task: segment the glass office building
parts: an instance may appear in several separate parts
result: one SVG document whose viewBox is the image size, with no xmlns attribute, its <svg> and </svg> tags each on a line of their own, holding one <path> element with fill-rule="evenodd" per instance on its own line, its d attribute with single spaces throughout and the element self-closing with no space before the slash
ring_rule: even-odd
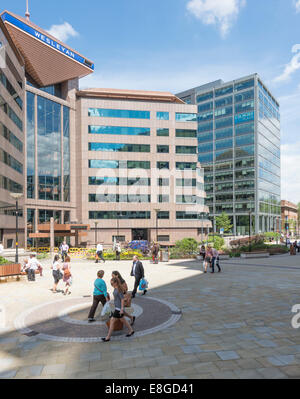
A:
<svg viewBox="0 0 300 399">
<path fill-rule="evenodd" d="M 280 231 L 280 199 L 281 192 L 280 173 L 280 111 L 279 104 L 257 74 L 226 83 L 221 80 L 180 93 L 178 97 L 191 104 L 198 104 L 198 152 L 199 160 L 205 171 L 205 190 L 207 194 L 206 203 L 209 207 L 212 221 L 216 232 L 216 217 L 225 211 L 230 217 L 233 225 L 231 233 L 235 235 L 248 235 L 251 228 L 251 234 L 269 231 Z"/>
</svg>

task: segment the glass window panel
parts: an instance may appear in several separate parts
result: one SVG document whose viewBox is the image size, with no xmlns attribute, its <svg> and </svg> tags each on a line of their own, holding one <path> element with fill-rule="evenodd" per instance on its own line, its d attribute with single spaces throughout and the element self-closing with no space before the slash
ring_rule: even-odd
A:
<svg viewBox="0 0 300 399">
<path fill-rule="evenodd" d="M 150 119 L 150 111 L 125 110 L 113 109 L 93 108 L 89 108 L 88 112 L 88 116 L 95 117 L 117 118 L 136 119 Z"/>
<path fill-rule="evenodd" d="M 163 128 L 159 129 L 157 129 L 157 136 L 162 137 L 168 137 L 169 135 L 169 129 Z"/>
<path fill-rule="evenodd" d="M 199 162 L 205 164 L 203 163 L 208 163 L 213 162 L 213 153 L 209 153 L 207 154 L 199 155 Z"/>
<path fill-rule="evenodd" d="M 112 211 L 90 211 L 89 214 L 89 219 L 96 220 L 102 220 L 109 219 L 107 220 L 116 219 L 147 219 L 147 220 L 151 219 L 151 213 L 148 211 L 124 211 L 120 212 Z"/>
<path fill-rule="evenodd" d="M 208 111 L 210 112 L 203 113 L 198 115 L 198 122 L 203 122 L 208 120 L 212 120 L 213 118 L 213 111 Z"/>
<path fill-rule="evenodd" d="M 255 129 L 254 123 L 249 123 L 251 124 L 243 124 L 235 127 L 235 132 L 236 136 L 237 136 L 249 133 L 254 133 Z"/>
<path fill-rule="evenodd" d="M 255 177 L 255 173 L 254 169 L 244 169 L 235 172 L 235 176 L 237 180 L 243 179 L 247 179 L 248 180 Z"/>
<path fill-rule="evenodd" d="M 245 92 L 235 95 L 235 102 L 237 103 L 243 101 L 251 100 L 254 99 L 254 90 L 250 90 L 250 91 Z"/>
<path fill-rule="evenodd" d="M 235 141 L 237 147 L 247 145 L 254 144 L 254 134 L 249 134 L 251 135 L 245 135 L 237 137 L 236 137 Z"/>
<path fill-rule="evenodd" d="M 207 111 L 213 110 L 213 102 L 208 102 L 210 103 L 203 104 L 198 106 L 198 111 L 199 113 Z"/>
<path fill-rule="evenodd" d="M 204 132 L 208 131 L 213 130 L 213 122 L 208 123 L 202 124 L 202 123 L 198 125 L 198 133 Z"/>
<path fill-rule="evenodd" d="M 231 139 L 227 139 L 225 140 L 221 140 L 216 142 L 215 145 L 215 149 L 218 150 L 229 148 L 232 148 L 233 144 L 233 140 Z"/>
<path fill-rule="evenodd" d="M 179 138 L 197 138 L 197 130 L 187 129 L 176 129 L 176 137 Z"/>
<path fill-rule="evenodd" d="M 209 141 L 213 141 L 213 132 L 206 132 L 208 133 L 204 133 L 198 134 L 198 142 L 199 144 L 205 142 Z"/>
<path fill-rule="evenodd" d="M 217 151 L 216 152 L 216 161 L 223 161 L 221 160 L 231 159 L 233 156 L 233 150 L 231 149 L 223 149 L 225 150 Z"/>
<path fill-rule="evenodd" d="M 180 211 L 176 212 L 176 220 L 198 220 L 200 217 L 198 213 L 192 212 L 185 212 Z"/>
<path fill-rule="evenodd" d="M 89 143 L 89 151 L 94 151 L 115 152 L 145 152 L 149 153 L 150 151 L 150 145 L 140 144 L 133 144 L 113 143 Z"/>
<path fill-rule="evenodd" d="M 226 129 L 222 129 L 218 130 L 215 132 L 216 140 L 227 138 L 229 138 L 233 136 L 233 128 L 224 128 Z"/>
<path fill-rule="evenodd" d="M 254 86 L 254 79 L 250 79 L 252 80 L 243 81 L 245 82 L 240 82 L 235 84 L 235 91 L 239 91 L 247 89 Z"/>
<path fill-rule="evenodd" d="M 200 94 L 196 97 L 197 103 L 203 102 L 209 100 L 213 98 L 213 92 L 208 92 L 210 93 Z"/>
<path fill-rule="evenodd" d="M 250 121 L 254 121 L 254 112 L 249 112 L 245 113 L 242 113 L 238 115 L 235 115 L 235 124 L 237 124 L 246 123 Z"/>
<path fill-rule="evenodd" d="M 176 154 L 197 154 L 197 147 L 195 146 L 176 146 Z"/>
<path fill-rule="evenodd" d="M 89 125 L 89 134 L 120 135 L 129 135 L 146 136 L 150 136 L 150 128 L 138 127 L 130 127 L 108 126 L 103 126 Z"/>
<path fill-rule="evenodd" d="M 224 108 L 221 108 L 216 110 L 215 113 L 215 118 L 221 118 L 227 116 L 232 115 L 233 109 L 232 107 L 228 107 Z"/>
<path fill-rule="evenodd" d="M 254 146 L 246 146 L 248 147 L 236 148 L 235 151 L 235 156 L 238 158 L 245 157 L 249 157 L 249 155 L 254 155 Z"/>
<path fill-rule="evenodd" d="M 176 162 L 176 169 L 179 170 L 196 170 L 197 168 L 197 163 L 181 162 Z"/>
<path fill-rule="evenodd" d="M 175 118 L 177 122 L 192 122 L 197 121 L 197 114 L 193 113 L 176 113 Z"/>
<path fill-rule="evenodd" d="M 219 89 L 216 89 L 215 92 L 215 97 L 218 97 L 223 96 L 228 94 L 233 93 L 233 87 L 232 85 L 230 86 Z"/>
<path fill-rule="evenodd" d="M 208 152 L 213 151 L 213 144 L 211 141 L 210 143 L 206 143 L 199 145 L 198 149 L 198 153 L 204 153 Z"/>
<path fill-rule="evenodd" d="M 228 117 L 230 118 L 226 118 L 215 121 L 215 127 L 216 129 L 228 127 L 233 125 L 233 121 L 232 117 Z"/>
<path fill-rule="evenodd" d="M 169 169 L 169 162 L 162 161 L 158 161 L 160 162 L 157 162 L 157 169 L 161 170 L 162 169 Z"/>
<path fill-rule="evenodd" d="M 232 105 L 233 101 L 233 97 L 231 96 L 227 97 L 226 97 L 215 101 L 215 107 L 217 108 L 224 107 L 228 105 Z"/>
<path fill-rule="evenodd" d="M 169 146 L 167 145 L 157 145 L 157 153 L 169 153 Z"/>
<path fill-rule="evenodd" d="M 169 120 L 169 112 L 157 112 L 157 120 Z"/>
<path fill-rule="evenodd" d="M 196 187 L 196 183 L 197 183 L 196 179 L 176 179 L 176 186 L 179 187 Z"/>
<path fill-rule="evenodd" d="M 238 113 L 249 111 L 255 110 L 254 109 L 254 101 L 252 100 L 244 102 L 243 102 L 235 106 L 235 112 Z"/>
</svg>

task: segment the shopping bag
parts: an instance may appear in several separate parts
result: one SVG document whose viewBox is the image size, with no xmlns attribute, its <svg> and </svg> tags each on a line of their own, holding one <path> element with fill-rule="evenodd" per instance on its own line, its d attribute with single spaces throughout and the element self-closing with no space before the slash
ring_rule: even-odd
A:
<svg viewBox="0 0 300 399">
<path fill-rule="evenodd" d="M 142 291 L 146 290 L 148 287 L 148 281 L 145 279 L 141 279 L 139 286 L 139 290 Z"/>
<path fill-rule="evenodd" d="M 101 316 L 109 316 L 111 312 L 111 309 L 109 301 L 108 303 L 107 301 L 103 308 L 101 314 Z"/>
</svg>

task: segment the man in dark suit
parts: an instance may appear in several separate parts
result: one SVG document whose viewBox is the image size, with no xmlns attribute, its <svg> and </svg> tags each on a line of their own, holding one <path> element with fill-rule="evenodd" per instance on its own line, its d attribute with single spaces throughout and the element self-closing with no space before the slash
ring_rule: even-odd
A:
<svg viewBox="0 0 300 399">
<path fill-rule="evenodd" d="M 144 278 L 144 268 L 142 263 L 139 259 L 138 256 L 134 256 L 133 259 L 133 264 L 131 274 L 131 276 L 135 277 L 135 280 L 134 289 L 132 293 L 132 298 L 135 298 L 136 293 L 140 283 L 141 279 Z M 145 289 L 143 295 L 144 295 L 148 292 Z"/>
</svg>

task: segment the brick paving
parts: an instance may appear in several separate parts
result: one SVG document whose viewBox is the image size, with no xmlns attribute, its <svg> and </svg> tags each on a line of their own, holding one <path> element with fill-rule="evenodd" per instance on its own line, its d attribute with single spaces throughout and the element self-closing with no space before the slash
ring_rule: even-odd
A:
<svg viewBox="0 0 300 399">
<path fill-rule="evenodd" d="M 129 289 L 133 289 L 133 279 L 129 277 L 131 262 L 108 262 L 104 265 L 97 265 L 88 261 L 73 261 L 74 283 L 71 296 L 66 298 L 59 294 L 54 295 L 49 290 L 53 284 L 49 264 L 45 261 L 45 277 L 37 279 L 37 283 L 29 283 L 25 280 L 0 284 L 1 297 L 0 305 L 5 308 L 6 324 L 0 327 L 0 378 L 116 378 L 174 378 L 178 379 L 193 378 L 205 379 L 222 378 L 228 379 L 249 378 L 253 379 L 274 378 L 300 378 L 300 329 L 293 329 L 291 325 L 293 305 L 300 303 L 300 257 L 292 257 L 284 255 L 268 259 L 234 260 L 223 262 L 223 273 L 203 274 L 198 261 L 173 261 L 167 264 L 152 265 L 144 261 L 146 275 L 150 283 L 149 296 L 169 302 L 182 310 L 182 317 L 173 325 L 148 335 L 135 337 L 126 341 L 116 340 L 106 344 L 98 342 L 64 342 L 41 340 L 38 335 L 22 335 L 15 327 L 15 320 L 27 311 L 32 330 L 51 324 L 51 312 L 58 311 L 58 304 L 67 301 L 73 303 L 80 297 L 88 306 L 93 287 L 93 283 L 97 270 L 102 268 L 106 271 L 105 279 L 108 284 L 112 270 L 119 270 L 129 285 Z M 85 310 L 80 309 L 68 315 L 75 320 L 75 324 L 66 323 L 60 320 L 61 324 L 52 326 L 55 335 L 63 335 L 67 328 L 79 332 L 76 320 L 83 320 Z M 140 317 L 150 320 L 156 317 L 153 309 L 147 308 Z M 33 318 L 32 309 L 41 306 L 40 324 Z M 100 327 L 81 325 L 81 328 L 94 330 L 91 336 L 101 332 Z M 137 297 L 136 304 L 148 303 L 151 299 Z M 166 310 L 161 302 L 158 314 L 162 315 Z M 49 302 L 58 302 L 49 308 Z"/>
</svg>

